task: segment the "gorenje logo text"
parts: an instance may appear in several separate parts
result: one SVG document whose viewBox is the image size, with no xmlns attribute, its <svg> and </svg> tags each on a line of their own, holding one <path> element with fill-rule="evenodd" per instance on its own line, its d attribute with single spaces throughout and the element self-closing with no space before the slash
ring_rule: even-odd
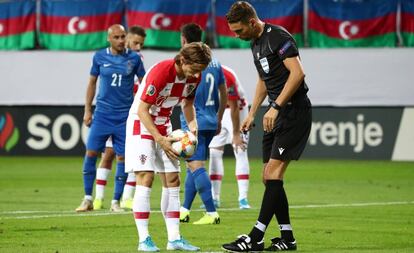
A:
<svg viewBox="0 0 414 253">
<path fill-rule="evenodd" d="M 356 116 L 357 122 L 334 122 L 330 121 L 320 122 L 313 122 L 308 144 L 315 146 L 320 141 L 321 144 L 328 146 L 334 146 L 336 145 L 341 146 L 350 145 L 355 153 L 359 153 L 363 151 L 366 144 L 367 146 L 374 147 L 380 145 L 383 140 L 383 130 L 381 126 L 378 122 L 365 122 L 363 113 Z"/>
</svg>

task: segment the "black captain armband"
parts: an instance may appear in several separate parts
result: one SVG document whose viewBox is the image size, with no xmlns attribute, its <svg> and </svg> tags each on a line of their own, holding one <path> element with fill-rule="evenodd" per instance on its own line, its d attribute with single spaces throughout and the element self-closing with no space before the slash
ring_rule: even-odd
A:
<svg viewBox="0 0 414 253">
<path fill-rule="evenodd" d="M 273 100 L 270 104 L 271 107 L 278 111 L 279 111 L 283 108 L 281 106 L 274 101 Z"/>
</svg>

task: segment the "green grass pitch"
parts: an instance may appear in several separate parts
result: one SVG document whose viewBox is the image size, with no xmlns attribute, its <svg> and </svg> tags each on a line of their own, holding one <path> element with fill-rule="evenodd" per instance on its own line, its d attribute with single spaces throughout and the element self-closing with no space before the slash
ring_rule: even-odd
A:
<svg viewBox="0 0 414 253">
<path fill-rule="evenodd" d="M 289 198 L 291 219 L 298 245 L 298 252 L 414 252 L 414 163 L 406 162 L 369 161 L 306 160 L 292 162 L 286 174 L 285 187 Z M 113 214 L 108 211 L 97 211 L 84 214 L 76 214 L 74 210 L 80 202 L 83 194 L 81 168 L 82 158 L 22 157 L 0 157 L 0 252 L 137 252 L 137 233 L 131 212 L 120 214 Z M 184 237 L 204 251 L 221 251 L 221 244 L 234 240 L 237 235 L 248 232 L 257 219 L 264 187 L 261 182 L 261 160 L 251 160 L 251 175 L 249 201 L 253 208 L 249 210 L 238 210 L 237 197 L 237 186 L 234 175 L 234 159 L 227 159 L 224 164 L 226 168 L 222 191 L 222 208 L 218 210 L 222 221 L 219 225 L 198 226 L 190 224 L 181 224 L 181 231 Z M 166 231 L 164 222 L 159 212 L 160 200 L 160 185 L 158 177 L 152 191 L 151 205 L 153 212 L 150 218 L 150 232 L 158 247 L 166 249 Z M 280 235 L 274 219 L 267 229 L 266 241 L 267 245 L 271 237 Z M 202 216 L 202 210 L 198 209 L 201 200 L 197 197 L 191 215 L 192 222 Z M 106 191 L 105 203 L 108 208 L 113 190 L 113 172 Z"/>
</svg>

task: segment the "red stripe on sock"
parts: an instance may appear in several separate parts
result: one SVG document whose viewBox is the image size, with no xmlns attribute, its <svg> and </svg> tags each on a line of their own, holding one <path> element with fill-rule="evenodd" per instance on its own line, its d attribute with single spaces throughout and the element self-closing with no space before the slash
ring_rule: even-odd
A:
<svg viewBox="0 0 414 253">
<path fill-rule="evenodd" d="M 150 212 L 134 212 L 134 218 L 137 219 L 148 219 L 150 215 Z"/>
<path fill-rule="evenodd" d="M 97 179 L 96 182 L 97 185 L 101 185 L 105 186 L 107 183 L 107 181 L 105 180 L 101 180 Z"/>
<path fill-rule="evenodd" d="M 249 179 L 249 175 L 248 174 L 245 174 L 241 175 L 236 175 L 237 179 L 240 180 L 248 180 Z"/>
<path fill-rule="evenodd" d="M 135 181 L 133 182 L 126 182 L 127 185 L 135 187 L 136 186 L 136 182 Z"/>
<path fill-rule="evenodd" d="M 222 180 L 223 175 L 216 174 L 212 174 L 211 176 L 210 174 L 210 180 Z"/>
<path fill-rule="evenodd" d="M 171 212 L 166 212 L 166 218 L 179 218 L 180 216 L 180 212 L 178 211 L 169 211 Z"/>
</svg>

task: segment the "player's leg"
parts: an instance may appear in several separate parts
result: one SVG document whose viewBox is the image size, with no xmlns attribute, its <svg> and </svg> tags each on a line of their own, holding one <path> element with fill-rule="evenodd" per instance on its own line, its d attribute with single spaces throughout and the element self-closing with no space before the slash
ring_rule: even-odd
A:
<svg viewBox="0 0 414 253">
<path fill-rule="evenodd" d="M 210 146 L 209 153 L 210 153 L 209 158 L 209 170 L 210 178 L 212 186 L 212 194 L 214 203 L 217 208 L 219 208 L 221 203 L 220 200 L 222 181 L 224 174 L 224 165 L 223 160 L 224 146 L 222 146 L 215 148 L 211 148 Z"/>
<path fill-rule="evenodd" d="M 136 182 L 134 173 L 128 173 L 128 176 L 124 187 L 121 204 L 121 208 L 133 209 L 132 208 L 133 197 L 134 195 L 136 186 Z"/>
<path fill-rule="evenodd" d="M 115 179 L 114 194 L 113 198 L 111 202 L 111 206 L 110 210 L 114 212 L 121 212 L 125 211 L 120 207 L 120 201 L 128 174 L 128 173 L 125 172 L 125 166 L 124 157 L 122 156 L 117 156 L 117 161 L 116 166 L 117 166 L 116 170 Z"/>
<path fill-rule="evenodd" d="M 130 116 L 127 121 L 126 139 L 125 146 L 125 172 L 130 173 L 134 173 L 136 176 L 136 189 L 133 200 L 133 210 L 134 218 L 138 233 L 138 251 L 159 251 L 159 249 L 153 242 L 150 236 L 148 227 L 150 212 L 150 197 L 152 185 L 154 177 L 155 163 L 155 145 L 153 140 L 141 139 L 141 133 L 135 129 L 141 129 L 139 121 L 132 116 Z"/>
<path fill-rule="evenodd" d="M 102 153 L 102 156 L 99 164 L 97 169 L 96 178 L 96 187 L 95 185 L 96 190 L 95 197 L 93 205 L 94 205 L 94 210 L 98 210 L 103 208 L 103 203 L 105 190 L 108 178 L 112 168 L 112 164 L 115 157 L 115 154 L 112 145 L 112 139 L 108 138 L 105 149 L 104 153 Z"/>
<path fill-rule="evenodd" d="M 205 162 L 207 158 L 208 147 L 216 131 L 205 130 L 201 130 L 198 134 L 198 142 L 197 149 L 192 157 L 186 161 L 191 172 L 195 187 L 201 198 L 204 205 L 206 209 L 206 215 L 199 220 L 193 223 L 198 225 L 211 224 L 220 224 L 220 219 L 213 201 L 210 178 L 205 168 Z"/>
<path fill-rule="evenodd" d="M 277 137 L 271 149 L 277 152 L 272 152 L 269 163 L 273 163 L 273 165 L 268 168 L 277 168 L 280 160 L 298 160 L 306 145 L 310 133 L 312 118 L 311 110 L 310 107 L 296 107 L 287 105 L 285 108 L 285 115 L 289 115 L 289 118 L 285 117 L 281 117 L 281 120 L 286 120 L 286 126 L 283 130 L 284 134 Z M 273 184 L 277 191 L 274 195 L 275 197 L 275 209 L 274 213 L 276 217 L 281 236 L 280 238 L 276 237 L 271 240 L 271 245 L 266 249 L 271 251 L 280 250 L 295 250 L 297 247 L 290 221 L 288 200 L 283 185 L 283 179 L 284 171 L 281 169 L 272 170 L 266 171 L 267 177 L 271 179 L 266 182 L 269 184 Z"/>
<path fill-rule="evenodd" d="M 126 122 L 120 121 L 117 127 L 112 136 L 113 144 L 116 155 L 116 171 L 115 175 L 114 194 L 113 198 L 111 202 L 111 209 L 109 210 L 116 212 L 120 212 L 124 211 L 120 206 L 120 201 L 128 175 L 125 171 L 125 162 L 124 158 L 125 152 L 126 127 Z"/>
<path fill-rule="evenodd" d="M 95 114 L 94 120 L 92 122 L 90 129 L 86 146 L 86 152 L 83 163 L 83 180 L 85 196 L 80 206 L 75 209 L 78 212 L 82 212 L 89 211 L 93 210 L 93 199 L 92 195 L 93 191 L 93 187 L 96 175 L 96 164 L 98 153 L 104 149 L 105 142 L 109 135 L 106 123 L 99 114 Z"/>
<path fill-rule="evenodd" d="M 189 222 L 190 218 L 190 212 L 192 204 L 197 193 L 197 192 L 193 176 L 191 171 L 188 167 L 186 171 L 184 194 L 184 202 L 180 209 L 180 222 Z"/>
<path fill-rule="evenodd" d="M 232 143 L 232 135 L 229 133 L 232 133 L 232 123 L 230 114 L 230 110 L 226 109 L 223 115 L 221 132 L 218 135 L 214 136 L 212 140 L 209 145 L 210 150 L 209 163 L 209 169 L 210 179 L 212 184 L 212 188 L 213 200 L 216 207 L 220 207 L 220 198 L 222 181 L 224 176 L 224 165 L 223 161 L 224 145 Z"/>
<path fill-rule="evenodd" d="M 274 184 L 267 184 L 266 180 L 269 178 L 264 178 L 267 174 L 263 172 L 263 181 L 266 187 L 263 195 L 262 204 L 259 215 L 259 217 L 249 235 L 240 236 L 238 239 L 233 242 L 221 245 L 225 250 L 234 251 L 262 251 L 264 248 L 264 243 L 263 239 L 264 233 L 274 213 L 274 209 L 268 208 L 266 204 L 272 204 L 275 202 L 271 193 L 273 193 L 273 187 L 270 186 Z M 275 139 L 275 132 L 273 131 L 269 133 L 265 132 L 263 138 L 262 144 L 263 168 L 267 168 L 268 162 L 270 158 L 272 150 L 273 143 Z M 241 249 L 239 245 L 243 245 Z M 266 203 L 267 200 L 270 203 Z M 251 248 L 248 250 L 249 246 Z"/>
<path fill-rule="evenodd" d="M 250 169 L 247 151 L 247 144 L 248 138 L 245 137 L 243 138 L 246 143 L 246 149 L 237 148 L 237 151 L 234 146 L 233 149 L 234 155 L 236 159 L 236 167 L 235 171 L 238 187 L 239 197 L 238 195 L 239 208 L 242 209 L 249 209 L 250 207 L 249 203 L 248 202 L 248 197 L 249 179 Z"/>
<path fill-rule="evenodd" d="M 249 209 L 250 207 L 248 200 L 249 177 L 250 173 L 250 169 L 248 157 L 248 152 L 249 132 L 241 134 L 242 139 L 245 144 L 245 149 L 238 148 L 236 151 L 234 146 L 233 149 L 236 160 L 236 167 L 235 171 L 238 187 L 239 197 L 238 195 L 239 207 L 241 209 Z M 244 107 L 240 112 L 240 118 L 243 119 L 247 117 L 248 112 L 248 108 Z"/>
<path fill-rule="evenodd" d="M 172 161 L 164 154 L 166 153 L 162 150 L 160 148 L 158 153 L 163 162 L 160 167 L 160 171 L 163 176 L 165 180 L 162 180 L 163 186 L 168 192 L 168 202 L 166 206 L 165 211 L 163 211 L 167 230 L 168 237 L 167 250 L 175 250 L 196 251 L 200 249 L 192 245 L 181 236 L 179 228 L 180 204 L 180 199 L 179 195 L 180 187 L 180 180 L 179 175 L 180 169 L 179 160 Z"/>
</svg>

